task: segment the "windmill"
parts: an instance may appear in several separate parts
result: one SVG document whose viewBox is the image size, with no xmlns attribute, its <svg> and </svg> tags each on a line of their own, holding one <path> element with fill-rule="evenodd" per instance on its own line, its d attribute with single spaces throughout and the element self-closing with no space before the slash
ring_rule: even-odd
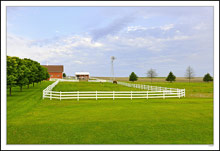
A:
<svg viewBox="0 0 220 151">
<path fill-rule="evenodd" d="M 113 62 L 116 58 L 113 56 L 111 56 L 111 66 L 112 64 L 111 68 L 112 76 L 112 80 L 115 81 L 114 73 Z"/>
</svg>

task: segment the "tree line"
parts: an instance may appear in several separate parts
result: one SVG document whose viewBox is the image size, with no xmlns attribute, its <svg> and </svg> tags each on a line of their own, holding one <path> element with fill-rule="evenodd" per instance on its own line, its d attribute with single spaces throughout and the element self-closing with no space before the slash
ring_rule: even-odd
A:
<svg viewBox="0 0 220 151">
<path fill-rule="evenodd" d="M 42 66 L 38 62 L 27 58 L 21 59 L 19 57 L 15 57 L 7 56 L 7 88 L 11 89 L 10 90 L 10 96 L 12 87 L 17 86 L 21 87 L 20 88 L 20 91 L 22 91 L 22 87 L 26 85 L 27 85 L 28 89 L 30 84 L 33 84 L 33 88 L 35 83 L 39 84 L 38 83 L 49 78 L 50 76 L 46 68 Z"/>
<path fill-rule="evenodd" d="M 194 78 L 195 74 L 194 69 L 193 71 L 192 67 L 188 66 L 185 73 L 185 78 L 189 80 L 189 82 Z M 147 74 L 147 77 L 151 79 L 151 83 L 153 79 L 154 78 L 158 75 L 157 74 L 155 69 L 151 69 L 149 70 L 148 70 L 146 74 Z M 172 82 L 176 80 L 176 76 L 170 71 L 170 72 L 166 78 L 166 81 Z M 213 77 L 208 73 L 204 75 L 203 80 L 205 82 L 213 81 Z M 129 77 L 129 81 L 136 81 L 138 80 L 138 76 L 133 72 L 132 72 Z"/>
</svg>

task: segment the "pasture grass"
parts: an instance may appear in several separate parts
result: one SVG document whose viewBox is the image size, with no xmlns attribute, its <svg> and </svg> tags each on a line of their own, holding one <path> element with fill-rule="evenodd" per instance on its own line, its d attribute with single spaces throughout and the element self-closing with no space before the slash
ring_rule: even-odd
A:
<svg viewBox="0 0 220 151">
<path fill-rule="evenodd" d="M 29 89 L 25 88 L 20 93 L 18 87 L 13 87 L 12 96 L 7 95 L 7 144 L 213 144 L 213 98 L 211 94 L 213 93 L 212 83 L 205 84 L 199 83 L 184 84 L 172 83 L 172 87 L 186 88 L 186 98 L 176 99 L 135 99 L 132 101 L 127 99 L 105 100 L 62 100 L 62 101 L 46 99 L 42 101 L 42 90 L 52 82 L 45 81 L 38 85 Z M 160 86 L 171 85 L 168 83 L 154 83 Z M 59 88 L 72 89 L 67 83 L 66 87 L 61 85 Z"/>
<path fill-rule="evenodd" d="M 213 98 L 213 82 L 199 82 L 201 83 L 195 82 L 197 83 L 191 82 L 192 83 L 186 82 L 171 82 L 173 83 L 167 82 L 141 82 L 137 81 L 135 82 L 131 82 L 129 83 L 142 84 L 156 86 L 166 87 L 170 88 L 174 88 L 185 89 L 186 93 L 186 97 L 189 98 Z"/>
<path fill-rule="evenodd" d="M 122 86 L 124 85 L 115 84 L 107 82 L 88 82 L 82 81 L 84 82 L 60 82 L 52 89 L 55 91 L 61 91 L 65 92 L 72 91 L 141 91 L 141 89 L 134 88 L 130 87 Z"/>
</svg>

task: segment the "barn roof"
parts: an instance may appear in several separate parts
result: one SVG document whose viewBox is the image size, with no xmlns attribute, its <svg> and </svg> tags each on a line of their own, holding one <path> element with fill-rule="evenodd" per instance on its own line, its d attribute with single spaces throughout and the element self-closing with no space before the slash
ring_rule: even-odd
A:
<svg viewBox="0 0 220 151">
<path fill-rule="evenodd" d="M 63 65 L 41 65 L 47 68 L 48 70 L 48 72 L 63 72 Z"/>
<path fill-rule="evenodd" d="M 89 72 L 75 72 L 75 75 L 89 75 Z"/>
</svg>

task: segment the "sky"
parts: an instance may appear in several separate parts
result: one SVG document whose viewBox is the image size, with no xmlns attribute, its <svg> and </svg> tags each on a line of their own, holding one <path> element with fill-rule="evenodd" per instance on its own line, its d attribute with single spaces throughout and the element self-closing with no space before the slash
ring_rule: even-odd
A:
<svg viewBox="0 0 220 151">
<path fill-rule="evenodd" d="M 7 7 L 7 55 L 23 58 L 28 58 L 37 61 L 43 65 L 47 64 L 52 65 L 64 65 L 64 72 L 70 76 L 77 72 L 90 72 L 90 76 L 102 76 L 111 77 L 111 56 L 115 56 L 114 67 L 114 72 L 116 77 L 125 77 L 129 76 L 131 72 L 135 72 L 139 77 L 145 77 L 148 70 L 155 69 L 159 77 L 166 77 L 171 70 L 177 77 L 184 77 L 187 67 L 192 66 L 196 77 L 201 77 L 208 73 L 213 74 L 213 53 L 214 49 L 213 40 L 213 7 Z"/>
</svg>

